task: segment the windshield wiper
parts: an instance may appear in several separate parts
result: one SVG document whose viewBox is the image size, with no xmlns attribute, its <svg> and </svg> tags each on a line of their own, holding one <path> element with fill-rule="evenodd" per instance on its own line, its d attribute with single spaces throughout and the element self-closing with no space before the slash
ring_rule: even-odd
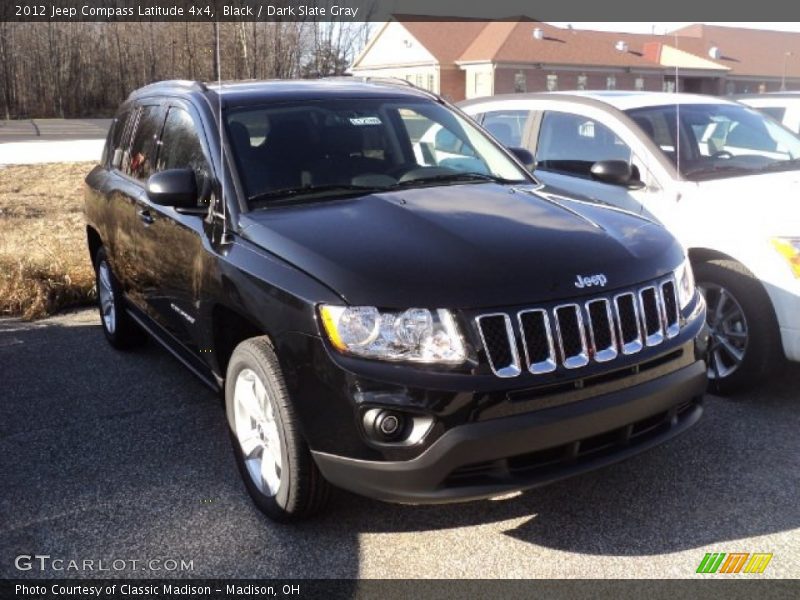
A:
<svg viewBox="0 0 800 600">
<path fill-rule="evenodd" d="M 776 160 L 776 161 L 763 166 L 760 170 L 761 172 L 765 172 L 787 170 L 791 170 L 796 168 L 800 168 L 800 158 L 792 158 L 794 159 L 782 160 Z"/>
<path fill-rule="evenodd" d="M 489 174 L 474 172 L 459 172 L 450 174 L 452 173 L 434 175 L 412 179 L 398 183 L 398 186 L 408 186 L 419 183 L 429 183 L 453 181 L 461 181 L 466 182 L 470 181 L 481 182 L 492 182 L 504 184 L 518 183 L 522 183 L 526 180 L 521 179 L 515 180 L 507 179 Z"/>
<path fill-rule="evenodd" d="M 343 195 L 373 193 L 377 191 L 385 191 L 389 188 L 376 186 L 365 186 L 349 184 L 329 184 L 325 185 L 309 186 L 293 188 L 284 188 L 275 190 L 271 190 L 248 197 L 248 201 L 252 203 L 266 202 L 271 206 L 299 201 L 321 195 L 332 195 L 336 197 Z"/>
<path fill-rule="evenodd" d="M 713 175 L 719 173 L 729 173 L 736 172 L 744 174 L 757 172 L 755 170 L 739 166 L 729 165 L 715 165 L 713 166 L 707 166 L 684 170 L 683 173 L 684 177 L 695 176 Z"/>
</svg>

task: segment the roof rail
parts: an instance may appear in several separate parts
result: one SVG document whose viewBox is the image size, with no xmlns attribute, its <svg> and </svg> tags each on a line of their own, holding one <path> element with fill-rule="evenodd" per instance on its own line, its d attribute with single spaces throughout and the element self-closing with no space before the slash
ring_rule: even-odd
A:
<svg viewBox="0 0 800 600">
<path fill-rule="evenodd" d="M 365 83 L 374 83 L 388 85 L 403 86 L 408 87 L 428 95 L 434 99 L 441 100 L 441 97 L 436 93 L 416 85 L 405 79 L 397 77 L 358 75 L 338 75 L 320 78 L 325 80 L 358 81 Z"/>
<path fill-rule="evenodd" d="M 151 83 L 139 88 L 132 93 L 134 93 L 153 90 L 166 87 L 177 87 L 198 90 L 204 92 L 208 91 L 207 85 L 203 81 L 181 80 L 164 80 Z"/>
<path fill-rule="evenodd" d="M 395 77 L 366 76 L 356 75 L 338 75 L 336 76 L 328 76 L 321 79 L 328 80 L 355 81 L 360 81 L 364 83 L 381 83 L 389 85 L 402 85 L 425 91 L 429 91 L 415 85 L 407 80 Z"/>
</svg>

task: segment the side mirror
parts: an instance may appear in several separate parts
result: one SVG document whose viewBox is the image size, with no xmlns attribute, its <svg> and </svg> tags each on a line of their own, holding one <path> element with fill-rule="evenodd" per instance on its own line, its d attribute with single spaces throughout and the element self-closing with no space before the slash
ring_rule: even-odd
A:
<svg viewBox="0 0 800 600">
<path fill-rule="evenodd" d="M 195 174 L 192 169 L 170 169 L 153 174 L 147 181 L 146 190 L 148 197 L 154 204 L 179 208 L 193 208 L 197 206 L 198 198 L 198 192 Z"/>
<path fill-rule="evenodd" d="M 627 161 L 617 160 L 603 160 L 594 163 L 590 170 L 592 178 L 601 182 L 613 185 L 624 186 L 630 189 L 639 189 L 643 188 L 645 184 L 635 175 L 633 167 Z"/>
<path fill-rule="evenodd" d="M 525 148 L 519 147 L 507 147 L 508 151 L 512 153 L 518 160 L 530 170 L 534 165 L 534 158 L 531 152 Z"/>
</svg>

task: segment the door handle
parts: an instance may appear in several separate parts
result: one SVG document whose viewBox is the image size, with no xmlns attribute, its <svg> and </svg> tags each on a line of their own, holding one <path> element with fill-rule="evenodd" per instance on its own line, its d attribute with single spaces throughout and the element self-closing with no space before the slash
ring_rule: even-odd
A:
<svg viewBox="0 0 800 600">
<path fill-rule="evenodd" d="M 141 221 L 148 225 L 152 224 L 154 222 L 154 218 L 148 209 L 141 209 L 137 213 Z"/>
</svg>

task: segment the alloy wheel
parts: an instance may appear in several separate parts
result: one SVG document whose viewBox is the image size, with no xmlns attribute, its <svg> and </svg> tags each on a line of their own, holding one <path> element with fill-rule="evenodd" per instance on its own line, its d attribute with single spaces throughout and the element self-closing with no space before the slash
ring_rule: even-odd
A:
<svg viewBox="0 0 800 600">
<path fill-rule="evenodd" d="M 103 259 L 98 266 L 98 296 L 104 325 L 109 334 L 114 334 L 116 329 L 116 310 L 114 294 L 111 278 L 111 272 L 107 262 Z"/>
<path fill-rule="evenodd" d="M 708 378 L 716 380 L 728 377 L 738 369 L 744 359 L 748 344 L 748 326 L 744 311 L 735 297 L 724 287 L 717 284 L 704 282 L 698 285 L 706 300 L 707 306 L 707 322 L 709 327 L 710 341 L 708 356 L 709 361 L 708 370 Z"/>
<path fill-rule="evenodd" d="M 280 488 L 283 463 L 283 454 L 277 421 L 276 408 L 263 383 L 253 370 L 245 368 L 238 374 L 234 390 L 234 412 L 235 434 L 241 448 L 248 474 L 259 491 L 268 496 L 275 496 Z"/>
</svg>

